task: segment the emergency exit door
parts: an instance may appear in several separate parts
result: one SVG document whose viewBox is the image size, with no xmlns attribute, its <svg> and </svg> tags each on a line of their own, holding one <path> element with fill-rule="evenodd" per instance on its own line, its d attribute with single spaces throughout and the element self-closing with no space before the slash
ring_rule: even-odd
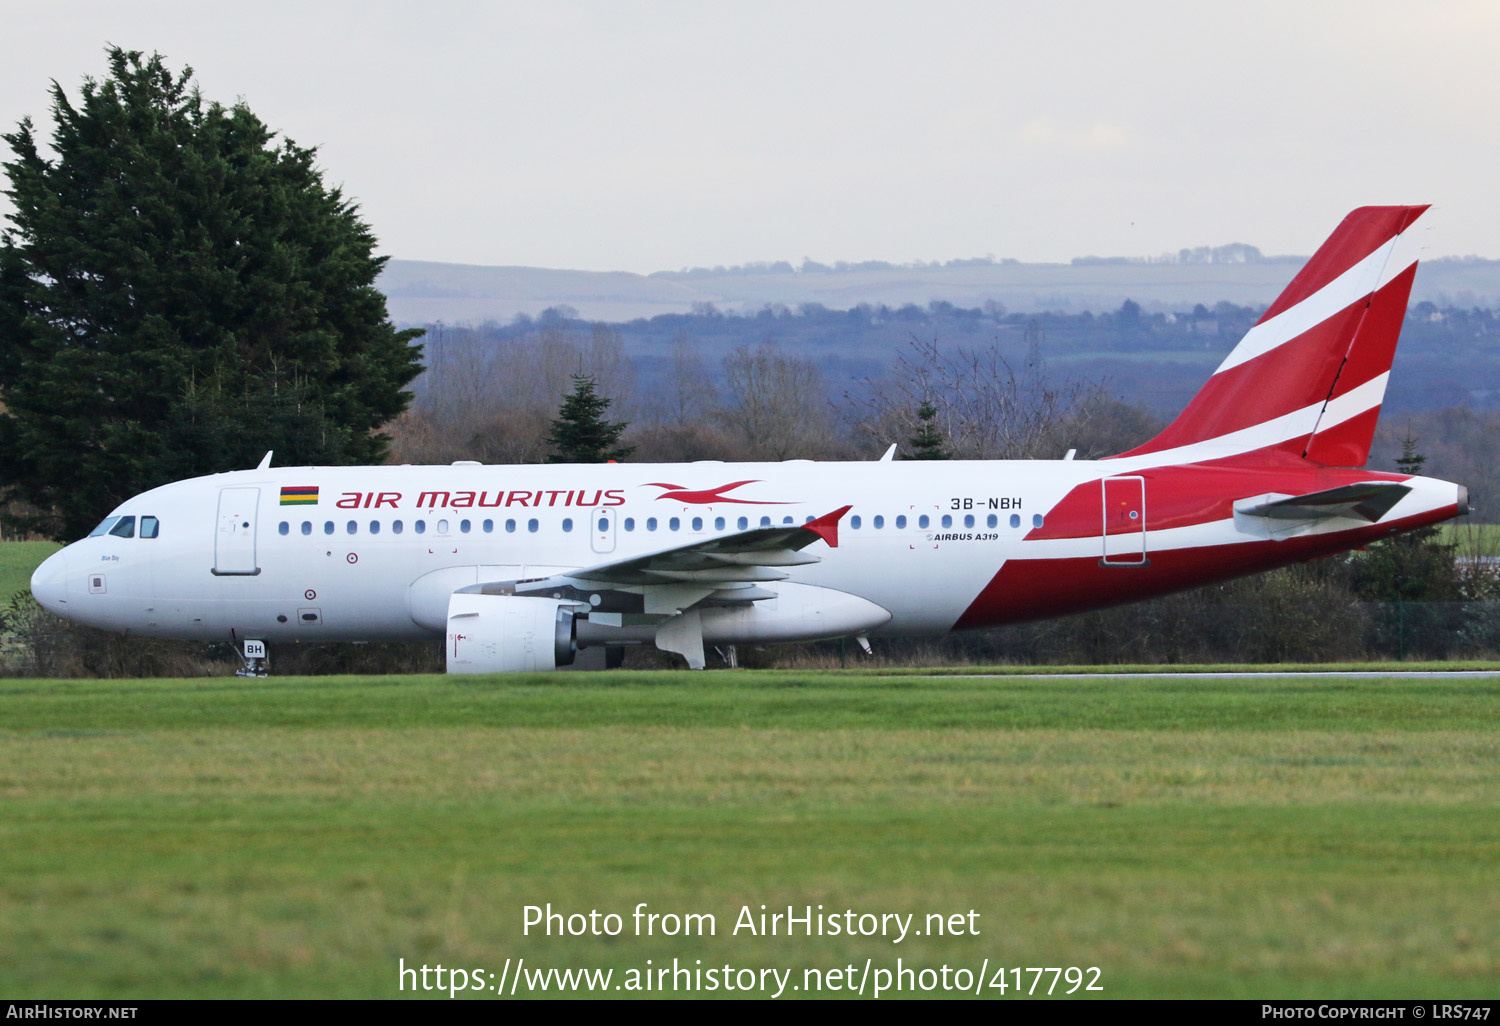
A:
<svg viewBox="0 0 1500 1026">
<path fill-rule="evenodd" d="M 590 514 L 592 546 L 595 553 L 608 553 L 614 551 L 616 544 L 616 519 L 614 510 L 607 508 L 595 508 Z"/>
</svg>

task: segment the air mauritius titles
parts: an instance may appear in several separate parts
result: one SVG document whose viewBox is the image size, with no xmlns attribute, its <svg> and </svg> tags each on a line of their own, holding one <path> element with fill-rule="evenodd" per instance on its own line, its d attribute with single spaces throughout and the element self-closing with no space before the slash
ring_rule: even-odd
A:
<svg viewBox="0 0 1500 1026">
<path fill-rule="evenodd" d="M 523 507 L 528 508 L 570 506 L 579 507 L 616 506 L 625 505 L 623 489 L 602 490 L 598 489 L 549 489 L 532 491 L 519 490 L 513 491 L 423 491 L 417 497 L 414 507 L 432 509 L 494 508 Z M 360 509 L 399 508 L 402 503 L 403 492 L 344 492 L 335 504 L 339 509 Z"/>
</svg>

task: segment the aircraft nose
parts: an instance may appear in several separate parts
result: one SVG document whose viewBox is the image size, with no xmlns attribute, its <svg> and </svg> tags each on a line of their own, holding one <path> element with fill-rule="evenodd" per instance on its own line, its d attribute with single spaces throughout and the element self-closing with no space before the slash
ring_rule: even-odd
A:
<svg viewBox="0 0 1500 1026">
<path fill-rule="evenodd" d="M 66 590 L 68 561 L 66 548 L 49 556 L 34 572 L 31 578 L 30 587 L 33 595 L 42 607 L 56 615 L 67 616 L 67 595 Z"/>
</svg>

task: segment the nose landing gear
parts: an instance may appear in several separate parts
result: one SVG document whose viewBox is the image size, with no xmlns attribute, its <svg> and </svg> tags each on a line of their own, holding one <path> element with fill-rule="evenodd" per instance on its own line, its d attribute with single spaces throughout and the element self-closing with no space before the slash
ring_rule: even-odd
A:
<svg viewBox="0 0 1500 1026">
<path fill-rule="evenodd" d="M 265 642 L 256 640 L 246 640 L 243 644 L 243 659 L 244 665 L 236 671 L 236 676 L 264 678 L 268 676 L 268 656 Z"/>
</svg>

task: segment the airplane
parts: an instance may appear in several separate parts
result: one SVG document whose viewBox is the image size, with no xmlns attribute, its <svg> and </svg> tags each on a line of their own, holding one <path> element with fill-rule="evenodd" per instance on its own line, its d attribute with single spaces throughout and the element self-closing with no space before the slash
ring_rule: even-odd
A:
<svg viewBox="0 0 1500 1026">
<path fill-rule="evenodd" d="M 50 556 L 33 574 L 31 589 L 42 606 L 68 620 L 128 634 L 233 642 L 242 648 L 246 674 L 264 674 L 267 643 L 445 639 L 448 673 L 493 673 L 615 666 L 629 645 L 654 645 L 702 669 L 707 647 L 834 638 L 934 635 L 1062 615 L 1152 597 L 1343 551 L 1468 513 L 1466 488 L 1437 479 L 1361 469 L 1366 462 L 1417 264 L 1416 222 L 1427 206 L 1362 207 L 1349 214 L 1180 413 L 1155 439 L 1102 460 L 898 461 L 749 463 L 391 466 L 271 468 L 271 453 L 257 468 L 200 477 L 152 489 L 121 504 L 87 537 Z"/>
</svg>

